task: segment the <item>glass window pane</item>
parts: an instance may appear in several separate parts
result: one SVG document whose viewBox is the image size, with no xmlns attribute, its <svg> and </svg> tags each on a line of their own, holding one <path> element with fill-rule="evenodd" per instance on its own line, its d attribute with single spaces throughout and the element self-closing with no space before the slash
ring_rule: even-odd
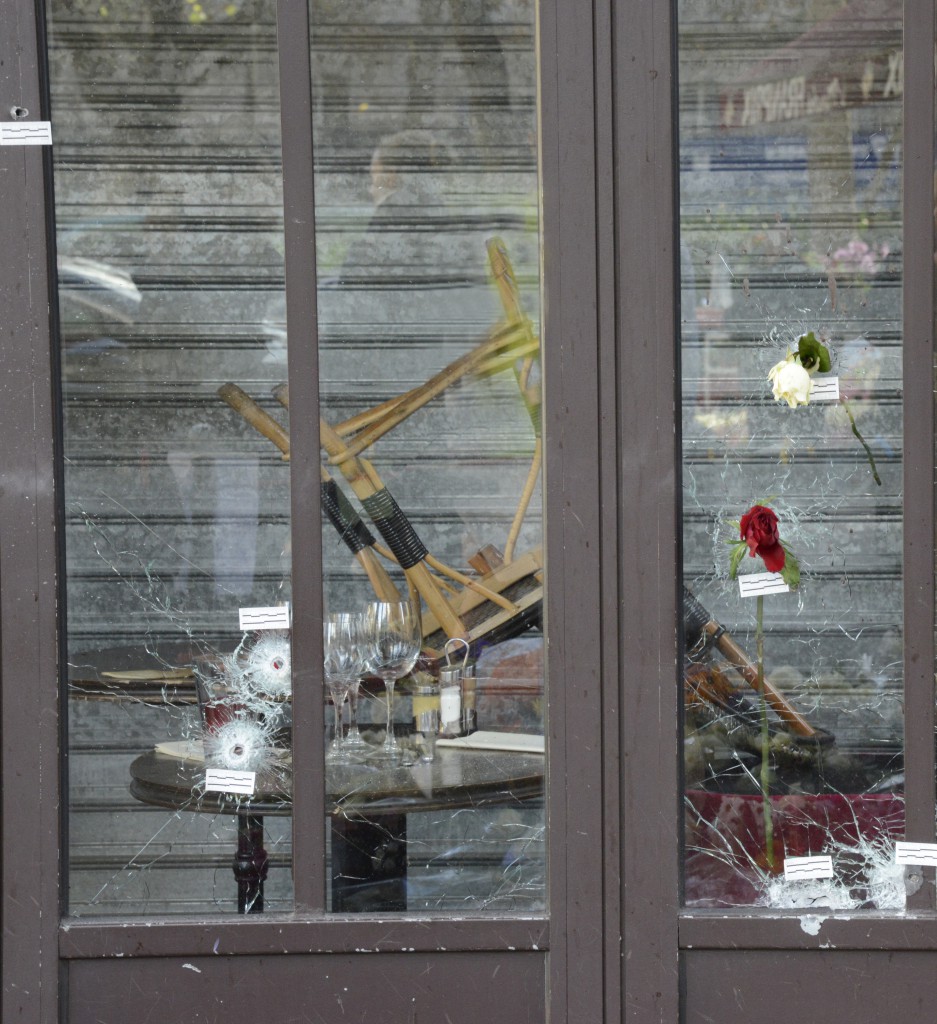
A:
<svg viewBox="0 0 937 1024">
<path fill-rule="evenodd" d="M 232 862 L 239 852 L 243 905 L 259 910 L 258 881 L 266 870 L 266 908 L 291 905 L 289 803 L 280 747 L 289 725 L 289 622 L 280 630 L 241 626 L 240 610 L 284 605 L 290 595 L 288 464 L 217 393 L 230 381 L 262 395 L 285 374 L 282 218 L 275 12 L 273 1 L 111 3 L 50 1 L 48 6 L 64 416 L 68 653 L 69 910 L 76 915 L 235 912 L 239 902 Z M 205 791 L 207 767 L 258 772 L 252 814 L 234 814 L 236 796 Z"/>
<path fill-rule="evenodd" d="M 903 829 L 902 629 L 902 23 L 899 3 L 870 6 L 829 0 L 709 0 L 679 3 L 680 143 L 685 631 L 686 901 L 689 906 L 768 906 L 895 909 L 905 903 L 892 845 Z M 829 855 L 833 877 L 785 879 L 793 858 Z"/>
<path fill-rule="evenodd" d="M 369 662 L 346 673 L 332 665 L 341 641 L 326 644 L 335 698 L 341 708 L 346 678 L 365 680 L 339 728 L 345 747 L 326 753 L 330 805 L 331 910 L 528 911 L 544 907 L 543 725 L 542 520 L 540 483 L 539 260 L 535 38 L 532 5 L 518 0 L 458 0 L 393 4 L 312 0 L 320 382 L 326 502 L 333 520 L 324 524 L 324 595 L 327 612 L 365 615 L 370 601 L 408 600 L 422 619 L 409 657 Z M 469 662 L 460 680 L 465 647 L 451 638 L 469 637 Z M 377 639 L 373 629 L 357 640 L 359 650 Z M 383 749 L 389 734 L 398 748 Z"/>
</svg>

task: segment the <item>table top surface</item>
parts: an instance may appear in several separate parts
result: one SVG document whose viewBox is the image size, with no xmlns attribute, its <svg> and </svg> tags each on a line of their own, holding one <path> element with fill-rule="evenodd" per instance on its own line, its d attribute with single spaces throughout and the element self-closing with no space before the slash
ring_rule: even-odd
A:
<svg viewBox="0 0 937 1024">
<path fill-rule="evenodd" d="M 504 751 L 438 748 L 433 762 L 398 767 L 375 761 L 328 766 L 325 781 L 328 810 L 332 814 L 368 816 L 486 805 L 507 805 L 543 795 L 544 755 Z M 145 803 L 184 811 L 288 815 L 291 810 L 291 770 L 288 764 L 258 774 L 253 797 L 204 791 L 205 762 L 174 757 L 154 750 L 140 756 L 130 765 L 132 796 Z"/>
</svg>

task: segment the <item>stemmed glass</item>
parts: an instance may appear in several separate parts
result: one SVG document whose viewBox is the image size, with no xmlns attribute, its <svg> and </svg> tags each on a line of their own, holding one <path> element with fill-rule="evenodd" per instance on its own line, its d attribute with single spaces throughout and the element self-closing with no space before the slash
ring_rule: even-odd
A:
<svg viewBox="0 0 937 1024">
<path fill-rule="evenodd" d="M 393 700 L 396 681 L 409 673 L 415 664 L 420 651 L 422 638 L 419 615 L 408 601 L 394 602 L 373 602 L 368 605 L 365 615 L 365 632 L 369 669 L 383 680 L 387 697 L 386 734 L 383 746 L 384 758 L 393 761 L 398 761 L 400 750 L 393 729 Z"/>
<path fill-rule="evenodd" d="M 361 671 L 352 679 L 348 692 L 348 699 L 350 710 L 350 718 L 349 727 L 344 739 L 345 748 L 349 750 L 360 750 L 368 745 L 361 735 L 358 724 L 358 705 L 360 693 L 361 678 L 367 670 L 366 655 L 363 651 L 363 663 Z M 359 616 L 362 639 L 364 636 L 364 617 L 363 615 Z"/>
<path fill-rule="evenodd" d="M 330 614 L 323 625 L 323 664 L 325 680 L 329 689 L 334 709 L 334 737 L 326 754 L 326 760 L 331 763 L 340 763 L 349 760 L 342 734 L 342 708 L 350 688 L 368 668 L 367 651 L 362 633 L 361 616 L 347 612 Z"/>
<path fill-rule="evenodd" d="M 345 750 L 351 753 L 357 751 L 359 752 L 368 745 L 360 733 L 358 722 L 358 707 L 362 677 L 368 672 L 368 655 L 366 647 L 366 619 L 364 613 L 353 613 L 355 624 L 360 645 L 358 667 L 351 679 L 348 690 L 347 697 L 350 710 L 350 717 L 348 729 L 344 737 L 344 744 Z"/>
</svg>

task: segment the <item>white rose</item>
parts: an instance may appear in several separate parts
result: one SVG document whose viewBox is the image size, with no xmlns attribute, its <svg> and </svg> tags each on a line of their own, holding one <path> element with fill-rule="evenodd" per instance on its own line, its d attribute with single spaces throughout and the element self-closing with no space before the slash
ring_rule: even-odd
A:
<svg viewBox="0 0 937 1024">
<path fill-rule="evenodd" d="M 801 405 L 807 406 L 812 388 L 812 381 L 808 372 L 793 355 L 789 355 L 784 361 L 778 363 L 769 371 L 768 378 L 772 384 L 773 394 L 776 401 L 786 401 L 791 408 Z"/>
</svg>

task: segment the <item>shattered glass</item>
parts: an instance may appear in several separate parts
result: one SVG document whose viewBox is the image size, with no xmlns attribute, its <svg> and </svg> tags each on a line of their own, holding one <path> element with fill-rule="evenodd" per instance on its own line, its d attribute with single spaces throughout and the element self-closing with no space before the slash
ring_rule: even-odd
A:
<svg viewBox="0 0 937 1024">
<path fill-rule="evenodd" d="M 68 908 L 73 915 L 153 915 L 233 911 L 238 892 L 232 866 L 240 837 L 232 800 L 205 791 L 206 764 L 262 771 L 273 760 L 269 738 L 289 730 L 281 677 L 267 680 L 251 661 L 263 652 L 258 634 L 241 629 L 240 609 L 283 605 L 290 598 L 289 481 L 283 462 L 224 403 L 216 392 L 226 379 L 279 381 L 285 355 L 278 84 L 273 3 L 247 1 L 228 4 L 51 2 L 48 10 L 61 351 L 68 649 Z M 289 806 L 263 817 L 267 907 L 289 907 L 292 898 Z M 242 732 L 203 744 L 203 720 L 209 709 L 198 693 L 227 667 L 233 682 L 249 682 L 229 727 Z M 289 639 L 283 642 L 288 675 Z"/>
<path fill-rule="evenodd" d="M 62 378 L 67 640 L 68 907 L 72 916 L 149 916 L 289 910 L 292 904 L 290 645 L 291 560 L 285 303 L 275 4 L 270 0 L 132 3 L 48 0 Z M 471 352 L 439 391 L 364 452 L 433 557 L 461 575 L 428 570 L 449 602 L 484 578 L 496 583 L 495 612 L 482 600 L 468 617 L 474 677 L 460 691 L 459 731 L 495 736 L 486 747 L 459 749 L 460 736 L 441 737 L 432 763 L 413 739 L 416 685 L 434 679 L 444 661 L 445 628 L 428 633 L 416 675 L 399 683 L 395 704 L 403 761 L 391 771 L 363 759 L 326 769 L 329 905 L 334 909 L 531 911 L 544 907 L 541 494 L 539 471 L 538 234 L 534 35 L 527 3 L 323 3 L 313 5 L 321 388 L 324 419 L 334 426 L 411 390 Z M 361 562 L 324 518 L 325 597 L 328 610 L 358 609 L 376 596 Z M 364 742 L 376 747 L 385 722 L 385 690 L 371 677 L 363 681 L 356 716 Z M 336 494 L 377 531 L 341 470 L 323 455 Z M 412 199 L 379 204 L 388 217 L 371 221 L 392 172 L 409 179 Z M 372 166 L 373 151 L 394 135 L 382 177 Z M 409 592 L 398 565 L 377 553 L 396 589 Z M 208 788 L 209 770 L 223 774 L 222 789 Z M 251 794 L 234 791 L 250 775 Z"/>
<path fill-rule="evenodd" d="M 899 3 L 845 4 L 828 0 L 708 0 L 679 4 L 680 209 L 684 608 L 685 902 L 694 907 L 749 906 L 902 909 L 905 890 L 893 847 L 903 830 L 902 621 L 902 23 Z M 743 594 L 775 583 L 755 582 L 754 574 L 774 572 L 784 586 L 779 591 Z M 761 529 L 762 513 L 746 516 L 756 506 L 769 509 L 777 524 Z M 831 864 L 809 868 L 801 858 L 828 856 Z M 829 353 L 829 366 L 811 353 Z"/>
</svg>

